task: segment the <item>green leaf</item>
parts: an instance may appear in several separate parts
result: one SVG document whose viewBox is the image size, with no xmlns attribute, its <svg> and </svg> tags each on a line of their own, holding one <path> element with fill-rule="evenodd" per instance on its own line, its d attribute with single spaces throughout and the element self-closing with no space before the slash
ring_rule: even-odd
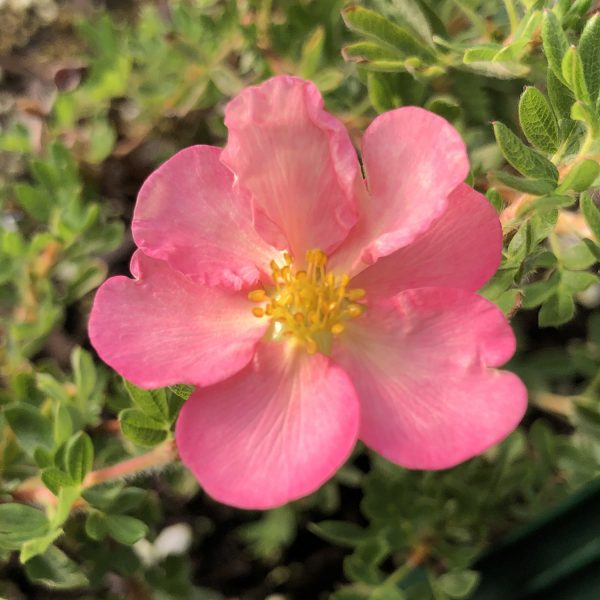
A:
<svg viewBox="0 0 600 600">
<path fill-rule="evenodd" d="M 45 553 L 50 545 L 64 533 L 62 529 L 58 528 L 49 532 L 43 536 L 27 541 L 22 547 L 19 555 L 19 559 L 22 564 L 26 563 L 34 557 Z"/>
<path fill-rule="evenodd" d="M 54 495 L 58 496 L 61 487 L 72 486 L 76 483 L 67 473 L 57 467 L 50 466 L 42 471 L 41 477 L 44 484 Z"/>
<path fill-rule="evenodd" d="M 367 86 L 369 99 L 373 107 L 379 114 L 395 108 L 402 104 L 402 100 L 396 92 L 390 82 L 390 78 L 375 72 L 371 72 L 367 74 Z"/>
<path fill-rule="evenodd" d="M 42 222 L 47 222 L 50 218 L 52 206 L 51 198 L 48 192 L 24 183 L 17 183 L 14 187 L 14 192 L 17 200 L 24 210 L 35 219 Z"/>
<path fill-rule="evenodd" d="M 142 412 L 158 422 L 163 423 L 169 422 L 169 407 L 164 389 L 148 390 L 140 388 L 124 379 L 124 385 L 129 395 L 134 403 Z"/>
<path fill-rule="evenodd" d="M 573 190 L 579 192 L 586 191 L 594 182 L 600 174 L 600 166 L 596 161 L 589 159 L 584 159 L 574 165 L 560 183 L 557 191 Z"/>
<path fill-rule="evenodd" d="M 72 351 L 70 359 L 72 368 L 74 375 L 74 379 L 77 389 L 78 397 L 83 401 L 89 399 L 95 388 L 97 380 L 97 375 L 93 360 L 89 352 L 85 351 L 81 347 L 77 347 Z"/>
<path fill-rule="evenodd" d="M 562 283 L 564 284 L 564 288 L 573 294 L 582 292 L 589 288 L 592 285 L 598 283 L 599 279 L 597 274 L 583 271 L 564 271 L 562 277 Z"/>
<path fill-rule="evenodd" d="M 182 384 L 175 385 L 169 386 L 169 390 L 180 398 L 185 401 L 190 397 L 194 390 L 194 386 Z"/>
<path fill-rule="evenodd" d="M 586 221 L 596 240 L 600 242 L 600 211 L 593 200 L 591 195 L 585 191 L 580 198 L 580 206 Z"/>
<path fill-rule="evenodd" d="M 495 171 L 492 175 L 502 183 L 514 189 L 533 195 L 543 195 L 554 191 L 556 187 L 556 183 L 549 179 L 526 179 L 512 175 L 504 171 Z"/>
<path fill-rule="evenodd" d="M 536 87 L 527 87 L 520 98 L 519 105 L 519 114 L 520 124 L 523 131 L 530 143 L 543 152 L 548 153 L 555 153 L 558 147 L 559 141 L 559 129 L 557 120 L 545 96 Z"/>
<path fill-rule="evenodd" d="M 588 268 L 596 262 L 596 258 L 594 252 L 585 243 L 581 242 L 568 248 L 561 254 L 560 259 L 561 265 L 568 269 L 579 270 Z"/>
<path fill-rule="evenodd" d="M 571 115 L 571 107 L 575 99 L 571 91 L 558 79 L 553 70 L 548 69 L 547 76 L 547 90 L 550 101 L 557 115 L 563 119 L 570 119 Z"/>
<path fill-rule="evenodd" d="M 500 149 L 507 160 L 515 169 L 524 175 L 536 179 L 550 179 L 554 181 L 558 180 L 558 172 L 555 166 L 548 160 L 540 154 L 523 144 L 516 135 L 509 130 L 506 126 L 499 122 L 494 122 L 493 126 L 495 135 Z"/>
<path fill-rule="evenodd" d="M 144 522 L 136 518 L 126 515 L 106 515 L 106 527 L 109 534 L 114 539 L 119 542 L 126 545 L 131 545 L 143 538 L 148 532 L 148 527 Z"/>
<path fill-rule="evenodd" d="M 312 79 L 317 73 L 322 56 L 325 37 L 325 31 L 322 25 L 318 25 L 314 30 L 303 45 L 299 67 L 300 76 L 306 79 Z"/>
<path fill-rule="evenodd" d="M 50 546 L 43 555 L 37 556 L 28 561 L 25 568 L 28 576 L 33 582 L 51 589 L 70 589 L 88 586 L 88 580 L 82 572 L 77 564 L 68 557 L 59 549 L 55 546 Z"/>
<path fill-rule="evenodd" d="M 69 410 L 65 404 L 56 402 L 54 405 L 53 432 L 54 440 L 56 448 L 60 446 L 69 439 L 73 432 L 73 425 L 71 415 Z"/>
<path fill-rule="evenodd" d="M 38 389 L 50 398 L 58 402 L 68 404 L 70 401 L 70 397 L 62 383 L 58 381 L 51 375 L 47 373 L 36 373 L 36 385 Z"/>
<path fill-rule="evenodd" d="M 309 523 L 308 528 L 310 531 L 323 539 L 334 544 L 345 546 L 354 547 L 369 538 L 369 534 L 367 530 L 351 522 L 339 521 L 322 521 L 318 523 Z"/>
<path fill-rule="evenodd" d="M 427 18 L 417 0 L 397 0 L 394 4 L 394 16 L 400 20 L 422 39 L 430 45 L 433 45 L 432 38 L 432 31 Z"/>
<path fill-rule="evenodd" d="M 593 103 L 595 103 L 599 97 L 600 89 L 600 14 L 595 14 L 592 18 L 587 21 L 583 30 L 578 47 L 578 51 L 580 56 L 587 87 Z"/>
<path fill-rule="evenodd" d="M 536 210 L 552 210 L 567 207 L 572 205 L 577 201 L 573 196 L 565 195 L 548 195 L 536 199 L 523 205 L 517 212 L 517 216 L 522 216 Z"/>
<path fill-rule="evenodd" d="M 580 101 L 576 101 L 571 108 L 571 118 L 575 120 L 580 121 L 585 124 L 585 125 L 593 137 L 597 137 L 600 131 L 600 123 L 597 115 L 588 105 Z"/>
<path fill-rule="evenodd" d="M 461 114 L 461 106 L 454 97 L 442 94 L 431 95 L 425 105 L 426 109 L 439 115 L 452 122 L 456 120 Z"/>
<path fill-rule="evenodd" d="M 540 327 L 559 326 L 571 320 L 574 315 L 575 307 L 573 299 L 571 294 L 565 290 L 560 289 L 546 300 L 539 311 L 538 320 Z"/>
<path fill-rule="evenodd" d="M 562 69 L 563 79 L 574 93 L 576 99 L 588 105 L 591 101 L 585 80 L 582 63 L 575 47 L 571 46 L 564 55 L 562 63 Z"/>
<path fill-rule="evenodd" d="M 522 290 L 522 300 L 521 304 L 524 309 L 534 308 L 540 305 L 548 299 L 558 288 L 560 281 L 560 273 L 556 270 L 547 280 L 535 282 L 526 286 Z"/>
<path fill-rule="evenodd" d="M 386 44 L 392 48 L 398 49 L 408 56 L 418 56 L 427 60 L 435 59 L 435 52 L 409 31 L 393 23 L 378 13 L 358 6 L 351 5 L 342 10 L 342 16 L 347 27 L 353 31 L 362 34 Z"/>
<path fill-rule="evenodd" d="M 542 26 L 542 34 L 543 48 L 550 67 L 558 79 L 564 83 L 565 81 L 562 72 L 562 64 L 563 58 L 569 46 L 568 41 L 557 17 L 553 12 L 546 10 L 543 17 Z"/>
<path fill-rule="evenodd" d="M 480 576 L 478 572 L 471 570 L 463 570 L 461 571 L 450 572 L 440 576 L 437 582 L 446 595 L 453 599 L 458 599 L 467 598 L 476 588 L 479 582 Z"/>
<path fill-rule="evenodd" d="M 404 64 L 402 54 L 396 50 L 372 41 L 360 41 L 345 46 L 342 50 L 342 56 L 346 61 L 358 63 L 384 61 L 399 61 Z"/>
<path fill-rule="evenodd" d="M 49 524 L 48 520 L 45 514 L 39 510 L 27 505 L 15 503 L 0 504 L 0 549 L 9 550 L 18 550 L 27 541 L 44 535 L 48 532 Z"/>
<path fill-rule="evenodd" d="M 65 451 L 65 464 L 68 475 L 77 483 L 82 483 L 87 475 L 91 470 L 93 465 L 94 451 L 93 445 L 89 436 L 84 432 L 79 431 L 67 443 Z"/>
<path fill-rule="evenodd" d="M 97 541 L 103 540 L 108 534 L 108 529 L 106 516 L 102 513 L 98 511 L 93 511 L 88 513 L 85 524 L 85 530 L 87 535 L 91 538 Z"/>
<path fill-rule="evenodd" d="M 141 446 L 150 447 L 156 446 L 167 438 L 168 432 L 164 429 L 164 424 L 153 419 L 140 411 L 136 409 L 124 409 L 119 416 L 119 420 L 122 432 L 131 441 Z"/>
<path fill-rule="evenodd" d="M 9 425 L 17 438 L 20 446 L 27 452 L 32 453 L 36 448 L 40 446 L 46 449 L 51 450 L 54 446 L 52 427 L 52 423 L 30 404 L 22 403 L 9 405 L 4 410 L 4 415 Z"/>
<path fill-rule="evenodd" d="M 108 121 L 104 118 L 96 118 L 93 122 L 89 130 L 89 135 L 90 143 L 87 149 L 86 158 L 91 164 L 100 163 L 106 159 L 111 153 L 117 139 L 117 135 L 114 129 Z"/>
</svg>

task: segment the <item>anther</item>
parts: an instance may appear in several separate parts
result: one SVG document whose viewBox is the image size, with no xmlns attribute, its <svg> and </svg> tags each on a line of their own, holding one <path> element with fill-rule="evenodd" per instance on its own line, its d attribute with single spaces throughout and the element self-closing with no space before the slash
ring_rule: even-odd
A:
<svg viewBox="0 0 600 600">
<path fill-rule="evenodd" d="M 248 299 L 254 302 L 261 302 L 267 299 L 267 295 L 264 289 L 258 289 L 252 291 L 248 293 Z"/>
<path fill-rule="evenodd" d="M 264 316 L 265 312 L 264 309 L 258 307 L 254 307 L 252 310 L 253 315 L 259 318 Z"/>
<path fill-rule="evenodd" d="M 341 333 L 345 330 L 345 326 L 341 323 L 337 323 L 332 326 L 330 330 L 332 334 L 337 335 Z"/>
</svg>

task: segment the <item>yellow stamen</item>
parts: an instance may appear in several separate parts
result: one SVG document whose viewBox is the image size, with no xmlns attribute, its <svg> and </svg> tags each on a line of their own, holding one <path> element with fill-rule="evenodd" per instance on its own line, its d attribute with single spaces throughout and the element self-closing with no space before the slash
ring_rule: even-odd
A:
<svg viewBox="0 0 600 600">
<path fill-rule="evenodd" d="M 272 340 L 290 339 L 304 347 L 308 353 L 329 352 L 333 337 L 345 332 L 346 327 L 343 321 L 349 318 L 357 318 L 365 312 L 365 306 L 356 302 L 365 298 L 365 291 L 361 289 L 347 289 L 350 282 L 349 276 L 345 274 L 339 275 L 327 270 L 328 256 L 318 248 L 307 251 L 305 258 L 305 269 L 294 269 L 294 261 L 289 253 L 284 252 L 282 256 L 284 264 L 280 265 L 275 261 L 271 261 L 272 281 L 270 285 L 250 292 L 247 297 L 253 302 L 265 302 L 264 307 L 254 307 L 251 313 L 260 318 L 267 316 L 272 324 L 267 335 Z"/>
</svg>

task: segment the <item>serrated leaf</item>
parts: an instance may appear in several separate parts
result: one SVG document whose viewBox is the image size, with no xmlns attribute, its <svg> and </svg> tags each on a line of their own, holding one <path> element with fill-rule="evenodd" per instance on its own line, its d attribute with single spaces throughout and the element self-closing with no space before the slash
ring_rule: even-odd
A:
<svg viewBox="0 0 600 600">
<path fill-rule="evenodd" d="M 496 121 L 493 125 L 496 138 L 501 151 L 509 163 L 518 171 L 525 176 L 537 179 L 550 179 L 557 182 L 558 176 L 558 172 L 556 168 L 550 161 L 534 150 L 528 147 L 513 133 L 503 124 Z"/>
<path fill-rule="evenodd" d="M 590 187 L 600 174 L 600 166 L 596 161 L 589 159 L 584 159 L 574 165 L 560 183 L 557 191 L 573 190 L 579 192 L 585 191 Z"/>
<path fill-rule="evenodd" d="M 571 46 L 566 52 L 563 58 L 562 65 L 562 69 L 563 79 L 573 92 L 576 99 L 586 104 L 590 103 L 590 97 L 586 83 L 581 60 L 575 47 Z"/>
<path fill-rule="evenodd" d="M 571 107 L 575 100 L 574 96 L 567 86 L 564 85 L 557 77 L 552 69 L 548 69 L 547 76 L 547 89 L 551 104 L 558 116 L 563 119 L 570 119 L 571 113 Z"/>
<path fill-rule="evenodd" d="M 322 521 L 318 523 L 309 523 L 308 528 L 311 532 L 317 535 L 327 541 L 339 545 L 354 547 L 370 537 L 367 530 L 353 523 L 342 521 Z"/>
<path fill-rule="evenodd" d="M 54 495 L 58 496 L 61 487 L 68 486 L 72 486 L 76 483 L 66 472 L 59 468 L 50 466 L 42 471 L 41 477 L 44 484 Z"/>
<path fill-rule="evenodd" d="M 526 286 L 522 290 L 522 307 L 526 309 L 537 307 L 550 297 L 557 289 L 560 282 L 560 273 L 555 270 L 547 280 L 535 282 Z"/>
<path fill-rule="evenodd" d="M 559 129 L 557 120 L 545 96 L 536 87 L 527 87 L 520 98 L 518 110 L 521 128 L 530 143 L 543 152 L 548 153 L 555 153 L 558 147 L 559 141 Z"/>
<path fill-rule="evenodd" d="M 494 171 L 494 177 L 504 184 L 514 189 L 533 195 L 542 195 L 547 194 L 555 190 L 556 186 L 555 182 L 549 179 L 526 179 L 512 175 L 503 171 Z"/>
<path fill-rule="evenodd" d="M 148 390 L 140 388 L 124 379 L 124 384 L 127 391 L 135 405 L 145 414 L 154 419 L 160 422 L 168 422 L 169 418 L 169 407 L 164 389 Z"/>
<path fill-rule="evenodd" d="M 575 307 L 573 299 L 571 294 L 565 290 L 560 289 L 551 296 L 543 303 L 538 315 L 538 322 L 540 327 L 548 327 L 552 326 L 557 327 L 571 320 L 574 315 Z"/>
<path fill-rule="evenodd" d="M 150 447 L 156 446 L 167 438 L 168 432 L 164 429 L 164 424 L 153 419 L 140 411 L 136 409 L 124 409 L 119 416 L 119 420 L 122 432 L 131 441 L 141 446 Z"/>
<path fill-rule="evenodd" d="M 69 589 L 88 586 L 88 580 L 82 572 L 77 564 L 68 557 L 59 549 L 55 546 L 50 546 L 44 554 L 33 558 L 27 563 L 25 568 L 28 576 L 33 582 L 44 586 L 51 589 Z"/>
<path fill-rule="evenodd" d="M 580 198 L 580 204 L 584 217 L 596 240 L 596 241 L 600 242 L 600 210 L 594 202 L 590 194 L 583 192 Z"/>
<path fill-rule="evenodd" d="M 600 89 L 600 15 L 596 14 L 585 24 L 578 46 L 578 51 L 580 56 L 586 83 L 592 102 L 596 102 L 599 97 Z"/>
<path fill-rule="evenodd" d="M 52 426 L 51 422 L 32 406 L 25 403 L 8 405 L 4 409 L 4 415 L 8 423 L 22 448 L 29 453 L 32 453 L 36 448 L 40 446 L 48 450 L 52 449 L 54 445 Z"/>
<path fill-rule="evenodd" d="M 427 60 L 435 59 L 435 52 L 415 36 L 410 31 L 395 24 L 376 12 L 357 6 L 352 5 L 342 10 L 342 16 L 347 27 L 353 31 L 360 33 L 402 51 L 406 56 L 417 56 Z"/>
<path fill-rule="evenodd" d="M 86 476 L 91 470 L 93 465 L 94 451 L 93 445 L 89 436 L 84 432 L 79 431 L 67 443 L 65 451 L 65 463 L 66 471 L 71 478 L 77 483 L 82 483 Z"/>
<path fill-rule="evenodd" d="M 8 503 L 4 504 L 0 504 L 0 549 L 11 550 L 18 550 L 27 541 L 44 535 L 48 532 L 49 524 L 46 514 L 30 506 L 16 503 Z"/>
<path fill-rule="evenodd" d="M 550 67 L 559 80 L 565 83 L 562 71 L 562 64 L 563 58 L 569 46 L 568 41 L 557 17 L 552 11 L 546 10 L 543 17 L 542 26 L 542 34 L 543 48 Z"/>
<path fill-rule="evenodd" d="M 126 515 L 106 515 L 105 521 L 108 533 L 114 539 L 122 544 L 131 545 L 143 538 L 148 532 L 148 527 L 144 522 L 136 518 Z"/>
</svg>

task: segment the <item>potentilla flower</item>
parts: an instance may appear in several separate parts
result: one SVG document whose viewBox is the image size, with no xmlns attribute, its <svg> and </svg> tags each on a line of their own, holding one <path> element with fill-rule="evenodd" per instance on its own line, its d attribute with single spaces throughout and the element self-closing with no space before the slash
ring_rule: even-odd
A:
<svg viewBox="0 0 600 600">
<path fill-rule="evenodd" d="M 526 390 L 515 374 L 495 369 L 511 358 L 516 346 L 511 328 L 497 307 L 475 293 L 495 273 L 501 257 L 502 233 L 495 211 L 483 196 L 463 183 L 469 169 L 465 147 L 454 127 L 440 117 L 418 107 L 400 108 L 375 118 L 361 140 L 364 175 L 344 125 L 323 110 L 322 100 L 314 84 L 292 77 L 276 77 L 244 91 L 227 105 L 225 119 L 230 134 L 226 147 L 196 146 L 184 149 L 159 167 L 144 183 L 137 201 L 131 230 L 138 249 L 130 262 L 134 279 L 113 276 L 98 290 L 90 319 L 90 338 L 99 355 L 122 376 L 145 389 L 186 382 L 198 386 L 181 411 L 175 430 L 180 456 L 211 497 L 242 508 L 269 508 L 297 499 L 319 488 L 345 462 L 358 439 L 390 461 L 414 469 L 446 469 L 482 452 L 514 430 L 526 409 Z"/>
</svg>

